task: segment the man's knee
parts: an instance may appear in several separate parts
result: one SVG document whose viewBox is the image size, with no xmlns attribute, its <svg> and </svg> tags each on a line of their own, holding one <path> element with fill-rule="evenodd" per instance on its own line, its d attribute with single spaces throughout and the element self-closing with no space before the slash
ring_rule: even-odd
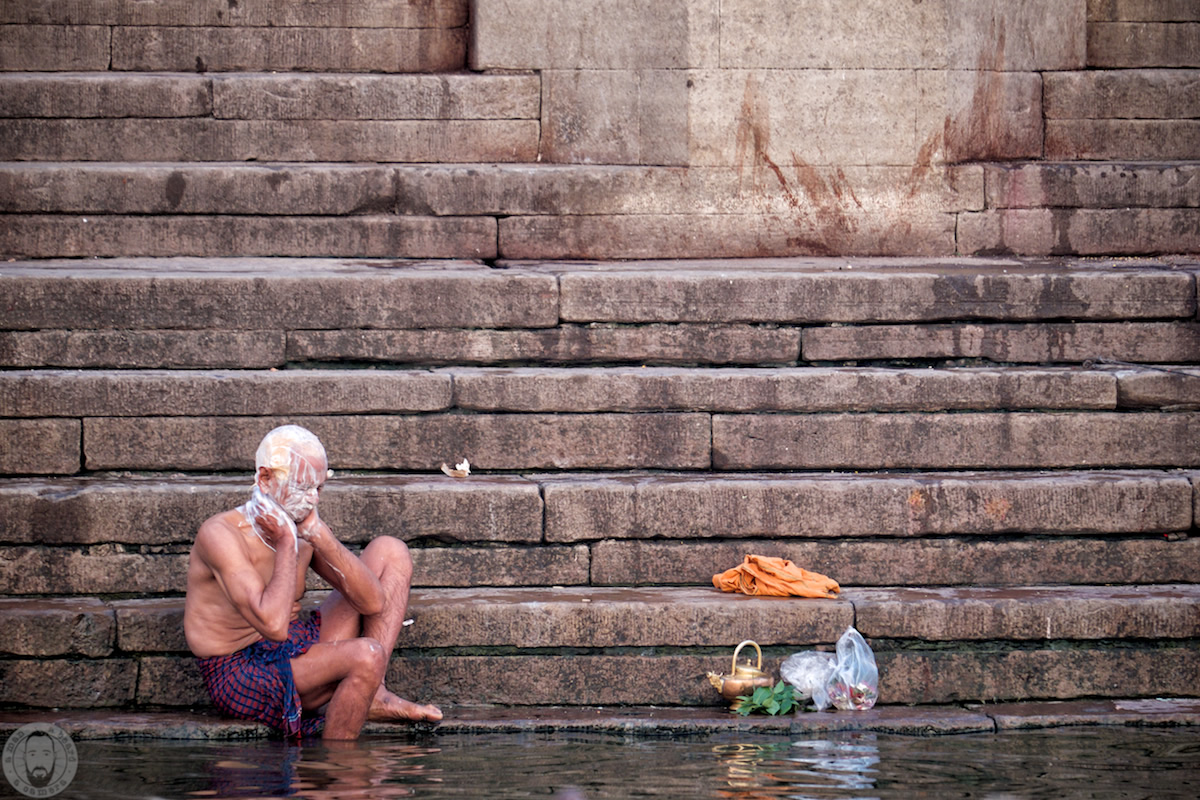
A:
<svg viewBox="0 0 1200 800">
<path fill-rule="evenodd" d="M 408 547 L 402 540 L 389 536 L 379 536 L 372 540 L 365 549 L 364 555 L 368 554 L 374 559 L 379 559 L 382 564 L 396 568 L 410 574 L 412 570 L 412 561 Z"/>
<path fill-rule="evenodd" d="M 366 682 L 376 684 L 382 681 L 385 673 L 390 655 L 379 641 L 371 637 L 362 637 L 342 643 L 346 645 L 349 652 L 344 654 L 351 674 Z"/>
</svg>

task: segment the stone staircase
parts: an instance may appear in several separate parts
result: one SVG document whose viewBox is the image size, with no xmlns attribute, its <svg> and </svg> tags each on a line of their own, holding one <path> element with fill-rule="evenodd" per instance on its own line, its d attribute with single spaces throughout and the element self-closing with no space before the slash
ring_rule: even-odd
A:
<svg viewBox="0 0 1200 800">
<path fill-rule="evenodd" d="M 1194 694 L 1200 590 L 1194 582 L 1200 442 L 1200 348 L 1194 260 L 1099 262 L 837 260 L 616 265 L 424 263 L 403 266 L 375 261 L 123 259 L 8 263 L 2 267 L 6 329 L 0 337 L 3 452 L 0 497 L 4 702 L 54 706 L 193 705 L 204 699 L 180 632 L 186 553 L 199 520 L 244 498 L 255 440 L 282 419 L 310 425 L 328 444 L 337 477 L 324 499 L 325 517 L 354 546 L 382 533 L 401 534 L 413 548 L 419 584 L 391 676 L 399 690 L 449 704 L 706 704 L 716 700 L 702 673 L 723 666 L 737 641 L 757 639 L 773 667 L 791 651 L 831 643 L 852 623 L 871 640 L 882 668 L 885 703 Z M 785 556 L 842 582 L 840 600 L 758 599 L 718 594 L 708 581 L 748 552 Z M 442 476 L 438 466 L 468 457 L 476 471 L 466 480 Z"/>
<path fill-rule="evenodd" d="M 811 257 L 831 248 L 743 230 L 743 222 L 797 202 L 787 183 L 749 204 L 733 171 L 647 164 L 544 164 L 547 88 L 535 70 L 471 71 L 466 0 L 346 2 L 11 2 L 0 6 L 0 254 L 0 427 L 0 705 L 42 708 L 203 707 L 204 696 L 180 631 L 187 552 L 199 521 L 245 498 L 257 439 L 282 420 L 308 425 L 326 441 L 334 470 L 322 513 L 354 548 L 383 533 L 404 537 L 414 553 L 417 588 L 388 682 L 411 697 L 450 705 L 714 705 L 704 672 L 727 670 L 734 645 L 749 637 L 762 644 L 769 668 L 799 649 L 830 646 L 851 623 L 869 639 L 880 663 L 883 704 L 1070 698 L 1195 696 L 1200 677 L 1200 586 L 1195 579 L 1200 478 L 1200 331 L 1196 257 L 1076 258 L 1069 253 L 1198 252 L 1194 63 L 1109 63 L 1111 26 L 1163 29 L 1122 20 L 1137 3 L 1089 2 L 1089 71 L 1046 72 L 1044 158 L 946 167 L 978 176 L 987 204 L 935 213 L 953 248 L 899 258 Z M 709 579 L 750 553 L 786 556 L 843 584 L 840 600 L 759 599 L 716 593 Z M 567 257 L 747 256 L 763 249 L 807 257 L 582 263 Z M 1160 86 L 1172 119 L 1128 124 L 1130 103 Z M 846 252 L 877 246 L 873 229 L 842 220 Z M 1174 137 L 1177 149 L 1120 145 L 1127 129 Z M 925 253 L 929 239 L 919 226 L 882 246 Z M 438 468 L 466 457 L 474 473 L 454 480 Z M 1198 20 L 1186 18 L 1172 35 L 1193 35 Z M 561 118 L 555 146 L 571 149 Z"/>
</svg>

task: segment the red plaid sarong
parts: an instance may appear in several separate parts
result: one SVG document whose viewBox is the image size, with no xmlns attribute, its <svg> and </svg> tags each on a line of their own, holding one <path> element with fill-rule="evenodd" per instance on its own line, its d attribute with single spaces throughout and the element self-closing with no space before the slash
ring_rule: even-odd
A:
<svg viewBox="0 0 1200 800">
<path fill-rule="evenodd" d="M 262 640 L 230 655 L 201 659 L 197 662 L 207 690 L 214 703 L 221 712 L 233 717 L 261 722 L 291 738 L 316 735 L 323 727 L 324 717 L 302 717 L 301 699 L 295 686 L 290 660 L 306 652 L 318 639 L 320 627 L 320 611 L 313 611 L 307 621 L 296 619 L 290 622 L 287 639 L 280 642 Z"/>
</svg>

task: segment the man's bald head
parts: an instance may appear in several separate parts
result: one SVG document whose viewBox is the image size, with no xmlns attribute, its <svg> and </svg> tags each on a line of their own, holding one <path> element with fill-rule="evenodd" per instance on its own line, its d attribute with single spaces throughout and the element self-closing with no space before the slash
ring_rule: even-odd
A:
<svg viewBox="0 0 1200 800">
<path fill-rule="evenodd" d="M 328 469 L 325 449 L 314 433 L 298 425 L 284 425 L 274 429 L 265 436 L 256 452 L 256 480 L 261 489 L 282 505 L 297 522 L 304 519 L 317 503 L 319 489 L 332 474 Z"/>
</svg>

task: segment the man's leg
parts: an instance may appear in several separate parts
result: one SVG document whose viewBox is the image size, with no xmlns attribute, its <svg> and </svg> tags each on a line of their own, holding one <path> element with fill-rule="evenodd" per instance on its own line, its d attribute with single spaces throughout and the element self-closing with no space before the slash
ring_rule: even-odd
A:
<svg viewBox="0 0 1200 800">
<path fill-rule="evenodd" d="M 384 608 L 379 614 L 362 617 L 339 592 L 332 592 L 321 606 L 321 625 L 319 643 L 330 643 L 358 637 L 368 637 L 377 641 L 390 659 L 405 618 L 412 576 L 412 563 L 406 544 L 392 537 L 382 536 L 371 541 L 360 556 L 364 564 L 375 573 L 379 580 L 385 596 Z M 398 697 L 386 689 L 381 680 L 368 712 L 368 718 L 374 721 L 401 720 L 441 720 L 442 714 L 436 707 L 416 704 Z"/>
<path fill-rule="evenodd" d="M 381 684 L 389 657 L 379 642 L 367 636 L 335 642 L 314 644 L 306 653 L 291 659 L 293 678 L 303 708 L 317 708 L 327 704 L 323 737 L 332 740 L 348 740 L 357 738 L 366 719 L 376 691 Z"/>
</svg>

